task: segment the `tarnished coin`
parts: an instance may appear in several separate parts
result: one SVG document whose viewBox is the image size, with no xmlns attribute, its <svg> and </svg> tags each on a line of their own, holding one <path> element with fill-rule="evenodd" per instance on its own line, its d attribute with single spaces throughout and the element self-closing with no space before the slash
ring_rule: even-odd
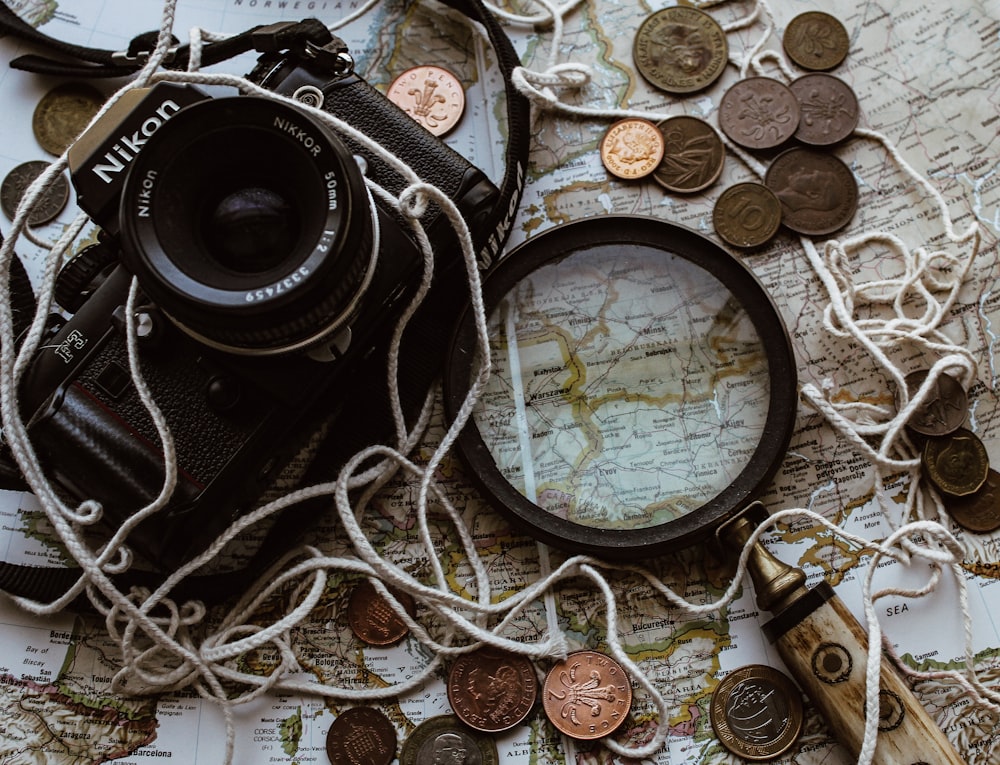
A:
<svg viewBox="0 0 1000 765">
<path fill-rule="evenodd" d="M 850 136 L 859 122 L 859 104 L 853 89 L 839 78 L 823 73 L 809 73 L 798 78 L 788 86 L 799 102 L 800 119 L 794 136 L 803 143 L 815 146 L 827 146 L 835 144 Z"/>
<path fill-rule="evenodd" d="M 731 672 L 719 683 L 712 695 L 710 703 L 710 718 L 712 726 L 721 743 L 734 754 L 748 760 L 766 760 L 778 757 L 792 746 L 801 734 L 803 722 L 803 707 L 800 690 L 781 671 L 762 665 L 748 665 Z"/>
<path fill-rule="evenodd" d="M 352 630 L 358 638 L 371 645 L 382 646 L 392 645 L 402 639 L 408 632 L 408 627 L 375 588 L 369 580 L 365 579 L 358 583 L 351 595 L 348 606 L 348 620 Z M 390 590 L 409 615 L 413 616 L 415 612 L 415 601 L 406 593 Z"/>
<path fill-rule="evenodd" d="M 543 685 L 543 706 L 548 718 L 557 729 L 570 737 L 583 740 L 597 739 L 612 733 L 624 722 L 631 708 L 632 692 L 630 679 L 619 663 L 609 656 L 592 650 L 584 650 L 569 654 L 566 659 L 556 664 L 548 673 Z"/>
<path fill-rule="evenodd" d="M 405 71 L 390 83 L 386 96 L 435 136 L 442 136 L 456 126 L 463 114 L 465 106 L 465 94 L 461 82 L 452 72 L 437 66 L 418 66 Z"/>
<path fill-rule="evenodd" d="M 644 19 L 637 31 L 633 45 L 633 58 L 636 67 L 643 77 L 656 87 L 669 93 L 686 94 L 707 88 L 720 77 L 728 62 L 728 46 L 724 30 L 709 14 L 692 7 L 674 6 L 657 11 Z"/>
<path fill-rule="evenodd" d="M 734 185 L 726 189 L 719 197 L 714 206 L 713 213 L 713 222 L 715 230 L 722 239 L 733 246 L 742 247 L 754 247 L 762 245 L 771 239 L 778 230 L 781 220 L 781 207 L 777 198 L 771 190 L 759 183 L 746 182 Z"/>
<path fill-rule="evenodd" d="M 33 133 L 44 150 L 59 157 L 79 136 L 104 104 L 104 96 L 92 86 L 83 83 L 71 82 L 59 85 L 48 92 L 38 103 L 33 113 L 32 122 Z"/>
<path fill-rule="evenodd" d="M 518 724 L 528 716 L 537 698 L 537 681 L 532 663 L 525 657 L 484 647 L 473 653 L 460 656 L 450 668 L 447 687 L 448 699 L 455 714 L 469 726 L 483 732 L 494 732 L 506 730 Z"/>
<path fill-rule="evenodd" d="M 1000 474 L 991 468 L 982 487 L 971 496 L 960 498 L 946 498 L 946 508 L 954 521 L 967 530 L 979 533 L 991 533 L 1000 529 Z"/>
<path fill-rule="evenodd" d="M 335 719 L 328 732 L 326 742 L 326 749 L 331 763 L 350 763 L 354 765 L 388 765 L 395 759 L 397 746 L 397 735 L 394 727 L 385 715 L 373 708 L 365 707 L 355 707 L 344 711 Z"/>
<path fill-rule="evenodd" d="M 611 174 L 623 179 L 638 179 L 649 175 L 655 171 L 664 155 L 664 141 L 660 130 L 650 121 L 638 118 L 627 118 L 612 124 L 601 141 L 600 148 L 600 156 L 605 167 Z"/>
<path fill-rule="evenodd" d="M 913 414 L 907 422 L 907 426 L 916 433 L 929 436 L 944 436 L 957 430 L 963 424 L 968 413 L 968 394 L 959 381 L 947 373 L 940 373 L 935 382 L 935 386 L 923 403 Z M 910 399 L 915 396 L 928 376 L 928 370 L 917 370 L 905 376 L 904 380 Z"/>
<path fill-rule="evenodd" d="M 719 105 L 719 122 L 721 130 L 735 143 L 746 148 L 758 150 L 777 147 L 792 137 L 798 128 L 800 115 L 798 101 L 793 92 L 787 86 L 775 79 L 766 77 L 749 77 L 735 83 L 724 94 Z"/>
<path fill-rule="evenodd" d="M 847 225 L 855 213 L 858 202 L 858 189 L 856 181 L 849 168 L 833 155 L 809 149 L 791 148 L 775 158 L 765 175 L 764 184 L 773 191 L 781 203 L 783 224 L 797 233 L 813 236 L 830 234 Z"/>
<path fill-rule="evenodd" d="M 929 439 L 924 446 L 921 459 L 922 468 L 931 482 L 942 494 L 952 497 L 966 497 L 974 494 L 985 484 L 990 467 L 987 451 L 981 440 L 972 432 L 963 427 L 948 435 Z"/>
<path fill-rule="evenodd" d="M 471 732 L 455 715 L 443 715 L 427 719 L 420 724 L 408 735 L 403 744 L 400 757 L 400 765 L 438 765 L 442 763 L 449 765 L 497 765 L 499 760 L 496 744 L 492 737 Z"/>
<path fill-rule="evenodd" d="M 691 193 L 703 190 L 713 184 L 720 176 L 724 165 L 725 153 L 722 141 L 714 129 L 706 121 L 683 114 L 663 121 L 659 126 L 664 142 L 664 154 L 652 177 L 667 190 L 677 193 Z"/>
<path fill-rule="evenodd" d="M 49 163 L 42 161 L 28 161 L 17 166 L 7 174 L 0 186 L 0 204 L 6 216 L 12 220 L 29 185 L 49 167 Z M 64 209 L 69 197 L 69 183 L 65 175 L 60 174 L 49 188 L 42 194 L 28 218 L 29 225 L 39 226 L 51 221 Z"/>
<path fill-rule="evenodd" d="M 845 28 L 835 17 L 823 12 L 811 11 L 799 15 L 793 18 L 786 28 L 782 39 L 784 50 L 792 61 L 802 68 L 814 71 L 823 71 L 835 68 L 846 58 L 849 48 L 849 38 Z"/>
</svg>

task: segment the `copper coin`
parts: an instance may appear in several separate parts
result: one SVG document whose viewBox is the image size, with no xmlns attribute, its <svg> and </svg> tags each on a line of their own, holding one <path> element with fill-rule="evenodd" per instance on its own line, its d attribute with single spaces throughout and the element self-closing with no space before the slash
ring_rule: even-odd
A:
<svg viewBox="0 0 1000 765">
<path fill-rule="evenodd" d="M 719 123 L 722 130 L 732 141 L 745 148 L 759 150 L 777 147 L 792 137 L 798 128 L 800 115 L 798 101 L 793 93 L 787 86 L 775 79 L 766 77 L 749 77 L 737 82 L 726 91 L 719 104 Z"/>
<path fill-rule="evenodd" d="M 484 647 L 472 653 L 460 656 L 451 667 L 448 678 L 447 693 L 453 711 L 466 725 L 483 732 L 494 732 L 506 730 L 520 723 L 528 716 L 537 698 L 537 681 L 532 663 L 525 657 Z"/>
<path fill-rule="evenodd" d="M 638 28 L 633 45 L 633 60 L 640 74 L 654 86 L 669 93 L 684 94 L 705 89 L 720 77 L 728 61 L 728 45 L 724 30 L 709 14 L 692 7 L 675 6 L 662 9 L 645 18 Z"/>
<path fill-rule="evenodd" d="M 403 744 L 400 759 L 400 765 L 498 765 L 499 759 L 496 744 L 492 737 L 477 734 L 471 731 L 455 715 L 443 715 L 427 719 L 420 724 L 408 735 Z"/>
<path fill-rule="evenodd" d="M 326 748 L 330 762 L 334 764 L 347 763 L 354 765 L 388 765 L 395 759 L 397 746 L 397 737 L 395 728 L 385 715 L 375 709 L 367 707 L 355 707 L 344 711 L 338 715 L 329 729 L 326 740 Z"/>
<path fill-rule="evenodd" d="M 715 130 L 705 121 L 694 117 L 683 115 L 666 119 L 659 126 L 664 142 L 664 154 L 652 177 L 667 190 L 677 193 L 690 193 L 700 191 L 712 185 L 720 176 L 724 165 L 725 155 L 723 144 Z"/>
<path fill-rule="evenodd" d="M 943 494 L 950 497 L 966 497 L 975 494 L 986 482 L 990 466 L 987 451 L 981 440 L 972 432 L 964 428 L 960 428 L 954 432 L 946 436 L 929 439 L 924 446 L 921 458 L 921 465 L 930 482 Z"/>
<path fill-rule="evenodd" d="M 405 71 L 392 81 L 387 91 L 387 97 L 435 136 L 442 136 L 455 127 L 464 113 L 465 95 L 461 82 L 453 73 L 439 66 L 418 66 Z"/>
<path fill-rule="evenodd" d="M 638 118 L 627 118 L 612 124 L 602 139 L 600 146 L 600 155 L 605 168 L 614 176 L 629 180 L 642 178 L 651 174 L 655 171 L 664 155 L 664 141 L 659 129 L 650 121 Z"/>
<path fill-rule="evenodd" d="M 82 83 L 71 82 L 62 84 L 49 91 L 38 103 L 32 116 L 32 126 L 35 137 L 44 150 L 59 157 L 76 139 L 84 130 L 103 105 L 105 100 L 103 95 L 92 86 Z"/>
<path fill-rule="evenodd" d="M 631 708 L 632 692 L 630 679 L 619 663 L 605 654 L 588 649 L 572 653 L 548 672 L 543 687 L 543 706 L 548 718 L 559 731 L 573 738 L 584 740 L 597 739 L 611 734 L 624 722 Z"/>
<path fill-rule="evenodd" d="M 953 520 L 965 529 L 978 533 L 992 533 L 1000 528 L 1000 473 L 989 468 L 986 480 L 981 488 L 970 496 L 961 498 L 946 498 L 946 507 Z"/>
<path fill-rule="evenodd" d="M 908 421 L 907 426 L 916 433 L 929 436 L 942 436 L 952 433 L 962 426 L 968 413 L 968 394 L 956 378 L 946 373 L 941 373 L 936 380 L 934 389 L 930 392 L 922 405 L 916 410 Z M 928 376 L 928 370 L 918 370 L 907 375 L 904 379 L 910 399 L 914 397 Z"/>
<path fill-rule="evenodd" d="M 710 703 L 710 718 L 712 726 L 721 743 L 733 753 L 747 760 L 766 760 L 778 757 L 792 746 L 800 736 L 803 724 L 803 706 L 800 692 L 790 679 L 778 670 L 762 665 L 748 665 L 731 672 L 719 683 L 712 695 Z"/>
<path fill-rule="evenodd" d="M 835 17 L 823 12 L 814 11 L 800 14 L 792 19 L 786 28 L 782 40 L 784 49 L 790 59 L 800 67 L 813 71 L 823 71 L 835 68 L 846 58 L 849 48 L 849 38 L 845 28 Z"/>
<path fill-rule="evenodd" d="M 402 639 L 409 631 L 407 625 L 397 614 L 369 580 L 365 579 L 358 583 L 351 595 L 348 606 L 348 620 L 352 630 L 358 638 L 371 645 L 382 646 L 392 645 Z M 405 593 L 389 589 L 410 616 L 415 615 L 415 603 L 412 597 Z"/>
<path fill-rule="evenodd" d="M 765 185 L 773 191 L 781 203 L 783 224 L 797 233 L 813 236 L 830 234 L 848 225 L 858 205 L 858 190 L 856 180 L 848 167 L 834 155 L 808 149 L 794 148 L 784 152 L 774 159 L 765 176 Z"/>
<path fill-rule="evenodd" d="M 853 89 L 839 78 L 823 73 L 810 73 L 797 78 L 789 87 L 799 102 L 800 118 L 795 137 L 804 143 L 815 146 L 828 146 L 838 143 L 852 134 L 859 121 L 859 104 Z"/>
<path fill-rule="evenodd" d="M 771 190 L 759 183 L 746 182 L 737 184 L 728 188 L 720 195 L 713 208 L 713 222 L 715 230 L 722 239 L 733 246 L 742 247 L 754 247 L 762 245 L 771 239 L 778 230 L 781 220 L 781 207 L 777 198 Z"/>
<path fill-rule="evenodd" d="M 49 167 L 49 163 L 42 161 L 28 161 L 17 166 L 7 174 L 0 186 L 0 205 L 7 217 L 12 220 L 23 197 L 31 183 Z M 39 226 L 51 221 L 64 209 L 69 197 L 69 182 L 64 174 L 60 174 L 49 188 L 42 193 L 28 217 L 28 225 Z"/>
</svg>

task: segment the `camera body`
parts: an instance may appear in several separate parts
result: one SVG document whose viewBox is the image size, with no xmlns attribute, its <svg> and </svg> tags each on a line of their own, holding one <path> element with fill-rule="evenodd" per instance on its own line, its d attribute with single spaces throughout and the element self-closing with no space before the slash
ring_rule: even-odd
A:
<svg viewBox="0 0 1000 765">
<path fill-rule="evenodd" d="M 361 145 L 349 146 L 306 110 L 252 95 L 214 98 L 191 86 L 163 84 L 130 93 L 70 150 L 71 175 L 80 205 L 102 229 L 102 244 L 120 255 L 68 321 L 37 354 L 21 383 L 21 405 L 34 443 L 49 472 L 72 497 L 98 499 L 109 522 L 119 524 L 160 493 L 165 465 L 157 430 L 133 384 L 129 370 L 125 310 L 133 275 L 141 292 L 135 312 L 141 371 L 173 435 L 178 467 L 178 485 L 167 507 L 135 528 L 129 542 L 156 566 L 166 570 L 196 555 L 236 518 L 250 510 L 323 422 L 335 430 L 338 410 L 373 405 L 373 390 L 356 390 L 359 370 L 383 354 L 396 320 L 419 280 L 423 259 L 404 223 L 369 195 L 356 154 L 366 155 L 368 178 L 396 193 L 408 183 Z M 321 93 L 323 107 L 403 158 L 424 179 L 444 189 L 463 213 L 477 243 L 486 239 L 481 223 L 496 201 L 499 192 L 480 170 L 443 144 L 346 67 L 332 73 L 325 60 L 292 52 L 265 54 L 249 78 L 284 95 Z M 433 209 L 423 219 L 436 253 L 436 272 L 460 261 L 449 227 Z"/>
</svg>

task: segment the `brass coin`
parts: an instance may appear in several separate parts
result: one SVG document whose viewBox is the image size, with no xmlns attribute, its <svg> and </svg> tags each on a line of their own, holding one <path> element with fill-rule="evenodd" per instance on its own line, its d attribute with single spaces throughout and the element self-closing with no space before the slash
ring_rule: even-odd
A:
<svg viewBox="0 0 1000 765">
<path fill-rule="evenodd" d="M 814 11 L 800 14 L 792 19 L 786 28 L 782 39 L 784 50 L 792 61 L 800 67 L 813 71 L 825 71 L 835 68 L 846 58 L 849 48 L 849 39 L 846 29 L 835 17 L 823 12 Z"/>
<path fill-rule="evenodd" d="M 960 498 L 946 498 L 946 507 L 953 520 L 967 530 L 978 533 L 991 533 L 1000 529 L 1000 474 L 991 468 L 982 487 L 971 496 Z"/>
<path fill-rule="evenodd" d="M 680 94 L 692 93 L 707 88 L 720 77 L 728 61 L 728 45 L 724 30 L 709 14 L 692 7 L 675 6 L 662 9 L 645 18 L 638 28 L 633 45 L 633 60 L 640 74 L 654 86 L 669 93 Z"/>
<path fill-rule="evenodd" d="M 443 715 L 427 719 L 420 724 L 408 735 L 403 744 L 400 757 L 400 765 L 436 765 L 441 762 L 450 765 L 498 765 L 499 759 L 495 742 L 492 737 L 478 734 L 471 731 L 454 715 Z"/>
<path fill-rule="evenodd" d="M 327 733 L 326 750 L 331 763 L 350 763 L 360 765 L 388 765 L 395 759 L 397 746 L 396 730 L 386 716 L 376 709 L 367 707 L 355 707 L 344 711 L 337 716 Z"/>
<path fill-rule="evenodd" d="M 386 646 L 396 643 L 408 634 L 408 627 L 379 593 L 371 582 L 366 579 L 358 583 L 351 595 L 348 606 L 348 620 L 352 630 L 358 638 L 371 645 Z M 415 603 L 412 597 L 405 593 L 390 590 L 409 615 L 413 616 L 415 612 Z"/>
<path fill-rule="evenodd" d="M 32 126 L 35 137 L 44 150 L 59 157 L 76 139 L 84 130 L 103 105 L 105 100 L 103 95 L 93 87 L 83 83 L 72 82 L 59 85 L 48 92 L 38 103 L 33 113 Z"/>
<path fill-rule="evenodd" d="M 799 104 L 794 94 L 787 86 L 775 79 L 766 77 L 749 77 L 737 82 L 726 91 L 719 104 L 719 124 L 723 132 L 738 145 L 751 149 L 759 150 L 777 147 L 792 137 L 798 128 L 800 116 Z"/>
<path fill-rule="evenodd" d="M 794 137 L 806 144 L 814 146 L 827 146 L 835 144 L 849 137 L 858 125 L 860 109 L 857 98 L 852 88 L 837 77 L 823 73 L 809 73 L 798 78 L 788 86 L 799 102 L 800 120 Z"/>
<path fill-rule="evenodd" d="M 742 247 L 755 247 L 765 244 L 775 235 L 781 223 L 781 207 L 777 198 L 771 190 L 759 183 L 746 182 L 731 186 L 722 193 L 714 205 L 713 214 L 713 222 L 715 230 L 722 239 L 733 246 Z"/>
<path fill-rule="evenodd" d="M 858 190 L 856 180 L 848 167 L 834 155 L 804 148 L 793 148 L 787 150 L 774 159 L 765 176 L 764 184 L 775 193 L 781 204 L 783 224 L 797 233 L 813 236 L 830 234 L 848 225 L 858 205 Z"/>
<path fill-rule="evenodd" d="M 990 466 L 987 451 L 981 440 L 972 432 L 964 428 L 960 428 L 947 436 L 929 439 L 924 446 L 921 459 L 922 468 L 933 485 L 943 494 L 950 497 L 967 497 L 976 493 L 986 482 Z"/>
<path fill-rule="evenodd" d="M 664 154 L 653 174 L 654 179 L 667 190 L 677 193 L 693 193 L 711 186 L 720 176 L 724 165 L 725 153 L 722 141 L 714 129 L 705 121 L 694 117 L 683 115 L 666 119 L 659 126 L 664 142 Z"/>
<path fill-rule="evenodd" d="M 588 649 L 572 653 L 549 670 L 543 685 L 543 706 L 548 718 L 559 731 L 573 738 L 584 740 L 597 739 L 613 733 L 625 720 L 631 708 L 632 692 L 630 679 L 619 663 L 605 654 Z"/>
<path fill-rule="evenodd" d="M 537 681 L 532 663 L 525 657 L 484 647 L 473 653 L 460 656 L 450 668 L 446 692 L 453 711 L 466 725 L 483 732 L 496 732 L 506 730 L 520 723 L 528 716 L 537 698 Z"/>
<path fill-rule="evenodd" d="M 31 183 L 49 167 L 49 162 L 37 160 L 22 163 L 9 172 L 0 185 L 0 206 L 7 217 L 12 220 L 23 197 Z M 39 226 L 52 221 L 64 208 L 69 198 L 69 182 L 64 174 L 60 174 L 49 188 L 42 193 L 28 218 L 28 225 Z"/>
<path fill-rule="evenodd" d="M 600 155 L 605 168 L 614 176 L 629 180 L 643 178 L 653 173 L 657 168 L 664 155 L 664 141 L 659 129 L 650 121 L 638 118 L 627 118 L 612 124 L 602 139 L 600 146 Z"/>
<path fill-rule="evenodd" d="M 435 136 L 443 136 L 457 125 L 465 110 L 465 94 L 460 80 L 450 71 L 438 66 L 418 66 L 405 71 L 392 81 L 387 91 L 387 97 Z"/>
<path fill-rule="evenodd" d="M 762 665 L 748 665 L 731 672 L 719 683 L 712 695 L 710 703 L 710 718 L 712 726 L 721 743 L 737 756 L 754 761 L 776 758 L 788 750 L 800 736 L 803 723 L 803 707 L 800 692 L 790 679 L 778 670 Z"/>
<path fill-rule="evenodd" d="M 957 379 L 946 373 L 942 373 L 937 377 L 934 390 L 930 392 L 921 407 L 916 410 L 907 423 L 907 427 L 917 433 L 929 436 L 944 436 L 956 431 L 964 422 L 968 413 L 968 395 Z M 910 398 L 914 397 L 927 378 L 928 370 L 918 370 L 907 375 L 904 379 Z"/>
</svg>

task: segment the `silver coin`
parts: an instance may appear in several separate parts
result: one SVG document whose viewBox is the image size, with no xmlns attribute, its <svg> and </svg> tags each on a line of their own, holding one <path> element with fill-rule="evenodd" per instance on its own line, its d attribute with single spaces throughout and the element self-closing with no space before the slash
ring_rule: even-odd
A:
<svg viewBox="0 0 1000 765">
<path fill-rule="evenodd" d="M 49 163 L 44 161 L 29 161 L 19 165 L 9 172 L 0 185 L 0 206 L 7 217 L 12 220 L 30 184 L 49 167 Z M 29 226 L 40 226 L 53 220 L 65 207 L 69 197 L 69 182 L 64 174 L 60 174 L 49 188 L 42 193 L 28 218 Z"/>
</svg>

